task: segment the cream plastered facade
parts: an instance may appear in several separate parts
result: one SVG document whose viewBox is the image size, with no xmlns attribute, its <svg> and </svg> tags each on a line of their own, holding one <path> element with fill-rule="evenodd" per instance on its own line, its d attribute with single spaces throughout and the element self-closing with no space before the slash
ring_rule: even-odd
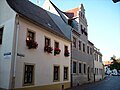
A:
<svg viewBox="0 0 120 90">
<path fill-rule="evenodd" d="M 71 50 L 71 46 L 70 48 L 71 42 L 60 37 L 52 33 L 51 33 L 44 29 L 32 23 L 27 20 L 20 17 L 17 17 L 16 13 L 10 8 L 6 1 L 7 0 L 1 0 L 0 7 L 0 27 L 4 27 L 3 34 L 2 44 L 0 46 L 0 88 L 7 89 L 13 89 L 11 88 L 19 89 L 23 89 L 21 88 L 32 90 L 33 88 L 37 90 L 61 90 L 63 84 L 65 89 L 70 87 L 70 61 L 71 53 L 69 57 L 65 57 L 64 54 L 64 45 L 68 46 L 69 53 Z M 25 86 L 23 85 L 24 73 L 24 65 L 27 64 L 25 63 L 34 65 L 34 80 L 33 85 L 29 86 Z M 51 45 L 54 49 L 54 43 L 55 41 L 59 42 L 59 48 L 61 49 L 61 53 L 58 55 L 54 56 L 54 53 L 50 54 L 44 52 L 44 45 L 45 37 L 47 37 L 51 39 Z M 34 32 L 35 32 L 35 40 L 38 44 L 38 48 L 36 49 L 28 49 L 28 47 L 26 45 L 26 38 L 28 29 Z M 54 65 L 58 65 L 60 68 L 60 80 L 56 82 L 53 81 L 53 67 Z M 63 76 L 64 71 L 64 67 L 68 67 L 68 80 L 64 81 Z M 21 55 L 23 56 L 17 56 L 17 54 Z M 14 81 L 13 79 L 14 76 Z"/>
</svg>

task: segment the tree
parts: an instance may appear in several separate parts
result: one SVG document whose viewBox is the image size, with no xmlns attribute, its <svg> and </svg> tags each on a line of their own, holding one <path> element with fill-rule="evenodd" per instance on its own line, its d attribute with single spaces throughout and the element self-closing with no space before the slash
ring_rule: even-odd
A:
<svg viewBox="0 0 120 90">
<path fill-rule="evenodd" d="M 112 61 L 113 59 L 113 64 L 112 64 L 108 67 L 110 67 L 110 71 L 111 70 L 115 69 L 120 70 L 120 59 L 116 59 L 116 56 L 114 54 L 111 58 Z"/>
</svg>

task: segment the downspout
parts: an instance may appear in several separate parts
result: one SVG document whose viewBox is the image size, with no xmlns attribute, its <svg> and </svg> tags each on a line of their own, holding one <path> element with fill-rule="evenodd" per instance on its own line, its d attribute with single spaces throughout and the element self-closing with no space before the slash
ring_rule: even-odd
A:
<svg viewBox="0 0 120 90">
<path fill-rule="evenodd" d="M 93 73 L 94 83 L 95 81 L 95 65 L 94 61 L 95 57 L 95 52 L 93 47 Z"/>
<path fill-rule="evenodd" d="M 15 31 L 14 36 L 15 40 L 14 40 L 13 53 L 13 62 L 12 66 L 13 64 L 12 69 L 12 83 L 11 88 L 14 90 L 15 89 L 15 85 L 16 71 L 16 65 L 17 57 L 18 43 L 18 39 L 19 25 L 19 15 L 17 13 L 15 21 Z"/>
<path fill-rule="evenodd" d="M 72 43 L 71 41 L 71 87 L 73 87 L 72 83 L 73 83 L 72 70 Z M 70 36 L 71 40 L 72 41 L 72 27 L 71 30 L 71 38 Z"/>
</svg>

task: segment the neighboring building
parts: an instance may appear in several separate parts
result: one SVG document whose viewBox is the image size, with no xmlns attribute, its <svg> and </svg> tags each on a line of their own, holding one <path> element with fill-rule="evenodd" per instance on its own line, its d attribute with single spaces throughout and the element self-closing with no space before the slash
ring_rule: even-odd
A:
<svg viewBox="0 0 120 90">
<path fill-rule="evenodd" d="M 43 3 L 43 8 L 47 10 L 49 15 L 62 31 L 67 37 L 71 38 L 72 42 L 72 58 L 71 69 L 71 73 L 72 79 L 71 77 L 72 85 L 75 86 L 85 83 L 92 82 L 94 79 L 93 74 L 94 58 L 93 54 L 94 44 L 89 41 L 88 38 L 87 21 L 85 15 L 85 10 L 83 4 L 78 8 L 73 9 L 66 12 L 64 12 L 59 9 L 49 0 L 45 0 L 44 5 Z M 72 33 L 69 29 L 69 32 L 67 29 L 65 30 L 64 26 L 66 26 L 66 24 L 68 29 L 69 27 L 72 31 Z M 53 13 L 54 15 L 50 14 Z"/>
<path fill-rule="evenodd" d="M 112 63 L 113 65 L 113 61 L 109 61 L 111 60 L 107 61 L 103 61 L 105 74 L 108 75 L 110 75 L 112 73 L 112 69 L 111 71 L 109 67 Z"/>
<path fill-rule="evenodd" d="M 108 66 L 112 64 L 113 64 L 113 63 L 112 59 L 110 62 L 110 60 L 108 61 L 103 61 L 104 66 Z"/>
<path fill-rule="evenodd" d="M 16 89 L 20 90 L 24 89 L 35 90 L 60 90 L 64 88 L 69 88 L 71 80 L 70 79 L 70 74 L 71 46 L 71 42 L 69 38 L 64 35 L 64 34 L 54 22 L 45 10 L 28 1 L 29 0 L 1 0 L 0 3 L 0 88 L 7 89 Z"/>
<path fill-rule="evenodd" d="M 102 55 L 100 51 L 100 50 L 95 47 L 94 50 L 94 81 L 96 81 L 100 80 L 104 78 L 104 68 L 102 60 Z"/>
</svg>

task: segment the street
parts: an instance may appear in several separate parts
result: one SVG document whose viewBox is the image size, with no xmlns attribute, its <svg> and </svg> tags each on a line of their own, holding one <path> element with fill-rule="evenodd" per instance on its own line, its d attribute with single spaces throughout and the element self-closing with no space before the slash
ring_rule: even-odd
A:
<svg viewBox="0 0 120 90">
<path fill-rule="evenodd" d="M 110 76 L 105 79 L 105 80 L 93 83 L 79 86 L 78 87 L 74 87 L 70 89 L 67 90 L 120 90 L 120 76 Z"/>
</svg>

